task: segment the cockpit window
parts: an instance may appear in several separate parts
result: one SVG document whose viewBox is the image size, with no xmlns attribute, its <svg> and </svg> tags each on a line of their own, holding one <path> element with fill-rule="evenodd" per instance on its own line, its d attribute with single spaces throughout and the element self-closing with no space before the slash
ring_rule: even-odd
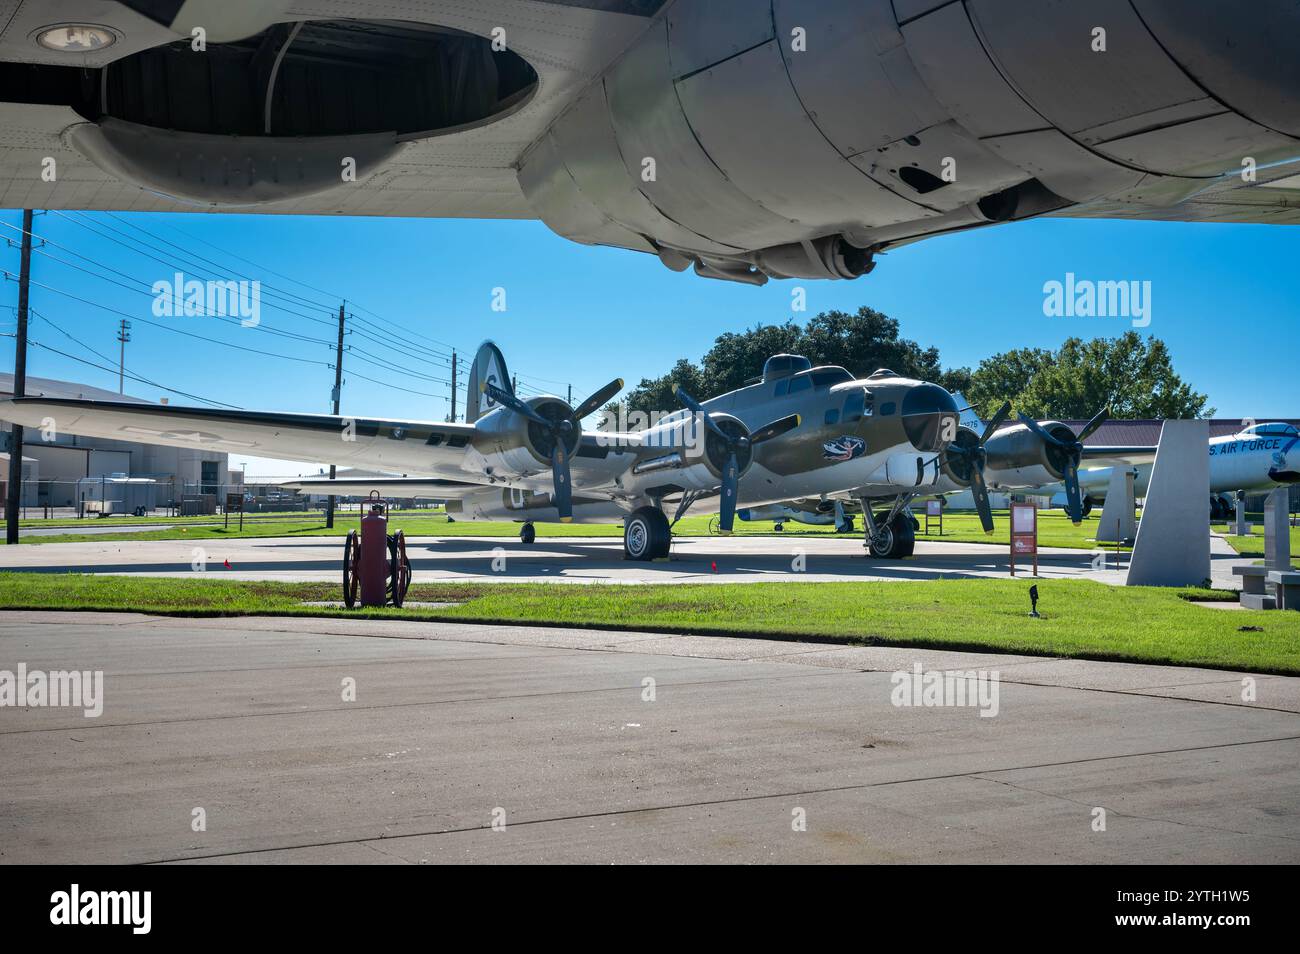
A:
<svg viewBox="0 0 1300 954">
<path fill-rule="evenodd" d="M 814 388 L 819 388 L 854 380 L 853 376 L 845 369 L 841 367 L 826 367 L 816 369 L 811 372 L 811 377 Z"/>
<path fill-rule="evenodd" d="M 866 391 L 860 388 L 855 388 L 846 397 L 843 409 L 843 419 L 846 423 L 860 420 L 864 415 L 866 399 Z"/>
<path fill-rule="evenodd" d="M 1299 437 L 1300 432 L 1295 425 L 1280 423 L 1264 423 L 1249 426 L 1242 433 L 1260 436 Z"/>
</svg>

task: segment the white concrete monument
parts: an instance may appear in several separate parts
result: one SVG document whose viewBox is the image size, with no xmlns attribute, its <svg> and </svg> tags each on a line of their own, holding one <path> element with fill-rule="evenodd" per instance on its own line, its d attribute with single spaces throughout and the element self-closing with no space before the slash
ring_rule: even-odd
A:
<svg viewBox="0 0 1300 954">
<path fill-rule="evenodd" d="M 1112 468 L 1103 511 L 1100 516 L 1096 538 L 1097 542 L 1120 542 L 1132 540 L 1136 533 L 1134 485 L 1135 472 L 1132 468 L 1117 466 Z"/>
<path fill-rule="evenodd" d="M 1208 420 L 1166 420 L 1163 425 L 1128 572 L 1127 585 L 1179 586 L 1199 584 L 1210 577 L 1210 562 Z"/>
</svg>

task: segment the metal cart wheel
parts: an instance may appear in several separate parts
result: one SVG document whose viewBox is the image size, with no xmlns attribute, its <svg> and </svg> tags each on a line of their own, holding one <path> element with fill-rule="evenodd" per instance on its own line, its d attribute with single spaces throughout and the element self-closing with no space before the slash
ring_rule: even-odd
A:
<svg viewBox="0 0 1300 954">
<path fill-rule="evenodd" d="M 359 593 L 360 539 L 357 530 L 350 530 L 347 535 L 344 548 L 343 573 L 343 589 L 344 601 L 347 608 L 351 609 L 355 607 Z"/>
<path fill-rule="evenodd" d="M 399 530 L 388 538 L 390 557 L 388 594 L 394 608 L 401 608 L 411 581 L 412 572 L 410 563 L 406 550 L 403 530 Z"/>
</svg>

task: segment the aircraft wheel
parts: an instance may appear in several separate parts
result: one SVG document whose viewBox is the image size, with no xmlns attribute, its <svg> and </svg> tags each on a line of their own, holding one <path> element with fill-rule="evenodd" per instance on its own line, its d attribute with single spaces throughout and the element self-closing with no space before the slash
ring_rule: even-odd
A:
<svg viewBox="0 0 1300 954">
<path fill-rule="evenodd" d="M 1093 499 L 1087 495 L 1082 498 L 1082 505 L 1081 514 L 1083 518 L 1089 516 L 1093 509 L 1094 505 Z"/>
<path fill-rule="evenodd" d="M 853 517 L 849 516 L 846 516 L 845 521 L 835 528 L 837 533 L 844 533 L 846 534 L 855 532 L 855 523 Z"/>
<path fill-rule="evenodd" d="M 890 524 L 885 522 L 888 516 L 888 512 L 882 511 L 875 515 L 878 532 L 869 538 L 868 545 L 872 556 L 884 559 L 902 559 L 910 556 L 914 553 L 915 533 L 911 519 L 908 515 L 899 513 Z"/>
<path fill-rule="evenodd" d="M 536 533 L 534 525 L 530 523 L 525 523 L 521 528 L 519 534 L 521 542 L 527 545 L 534 544 Z"/>
<path fill-rule="evenodd" d="M 778 522 L 774 524 L 774 528 L 773 528 L 775 532 L 783 532 L 783 524 Z"/>
<path fill-rule="evenodd" d="M 625 559 L 640 561 L 646 561 L 661 557 L 667 556 L 670 548 L 671 533 L 667 517 L 656 507 L 641 507 L 625 518 L 624 544 L 625 548 Z"/>
<path fill-rule="evenodd" d="M 1216 522 L 1222 520 L 1224 516 L 1222 507 L 1218 497 L 1210 497 L 1210 518 L 1211 522 Z"/>
</svg>

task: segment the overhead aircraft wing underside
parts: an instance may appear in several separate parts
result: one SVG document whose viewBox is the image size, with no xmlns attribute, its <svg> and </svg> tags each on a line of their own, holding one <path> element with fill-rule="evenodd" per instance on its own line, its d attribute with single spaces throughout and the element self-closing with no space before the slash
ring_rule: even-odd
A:
<svg viewBox="0 0 1300 954">
<path fill-rule="evenodd" d="M 146 0 L 85 4 L 81 18 L 111 30 L 118 39 L 108 48 L 73 55 L 43 49 L 32 38 L 53 21 L 79 19 L 75 0 L 52 12 L 45 0 L 0 0 L 0 141 L 0 207 L 116 211 L 256 211 L 262 213 L 535 219 L 518 183 L 516 168 L 521 156 L 559 114 L 646 26 L 664 0 L 477 0 L 467 3 L 391 0 L 383 3 L 282 0 L 204 4 Z M 212 134 L 205 181 L 232 177 L 232 194 L 203 202 L 141 187 L 150 151 L 173 157 L 176 150 L 157 140 L 138 143 L 145 154 L 114 153 L 112 136 L 101 136 L 93 113 L 119 103 L 148 128 L 228 133 L 254 148 L 264 133 L 260 103 L 239 103 L 236 91 L 270 86 L 288 95 L 314 88 L 321 94 L 310 105 L 305 99 L 287 115 L 272 111 L 266 124 L 291 144 L 318 136 L 329 159 L 319 188 L 297 195 L 256 194 L 255 185 L 290 178 L 267 168 L 295 163 L 310 176 L 310 153 L 263 154 L 255 183 L 239 181 L 217 150 L 221 136 Z M 406 85 L 422 61 L 429 71 L 424 102 L 444 100 L 426 115 L 405 117 L 391 108 L 392 91 L 366 89 L 375 72 L 401 59 Z M 57 102 L 48 79 L 34 79 L 30 64 L 42 68 L 107 68 L 103 87 L 72 96 L 80 108 Z M 310 73 L 311 60 L 356 65 L 360 79 Z M 215 99 L 184 103 L 181 114 L 166 114 L 186 90 L 209 88 Z M 367 136 L 348 137 L 348 118 L 371 110 Z M 356 157 L 359 174 L 350 182 L 339 174 L 342 155 Z M 254 125 L 221 130 L 204 127 L 241 114 Z M 189 53 L 193 26 L 206 29 L 207 50 Z M 503 48 L 498 59 L 472 41 L 499 37 Z M 294 128 L 312 114 L 323 114 L 329 129 Z M 131 61 L 170 46 L 176 49 L 171 59 Z M 269 81 L 277 50 L 289 50 L 274 82 Z M 308 29 L 288 42 L 293 21 L 306 21 Z M 518 78 L 501 64 L 517 53 Z M 261 41 L 244 38 L 269 24 Z M 203 15 L 193 24 L 185 17 L 192 8 Z M 242 42 L 248 58 L 234 59 Z"/>
</svg>

